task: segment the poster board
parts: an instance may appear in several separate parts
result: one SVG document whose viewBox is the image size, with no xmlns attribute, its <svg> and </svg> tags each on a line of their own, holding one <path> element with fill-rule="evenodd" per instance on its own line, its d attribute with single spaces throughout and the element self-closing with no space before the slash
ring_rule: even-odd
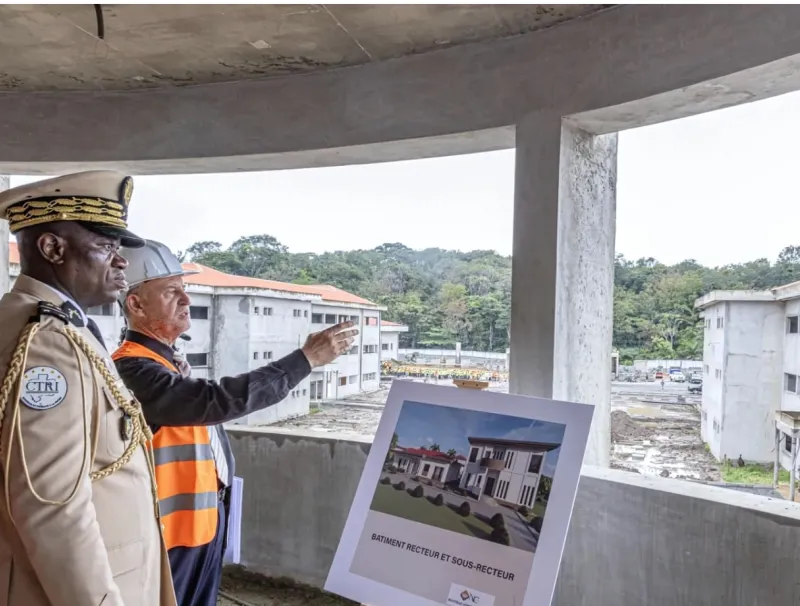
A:
<svg viewBox="0 0 800 606">
<path fill-rule="evenodd" d="M 594 406 L 404 381 L 394 381 L 324 588 L 369 606 L 433 606 L 550 606 L 576 493 Z"/>
</svg>

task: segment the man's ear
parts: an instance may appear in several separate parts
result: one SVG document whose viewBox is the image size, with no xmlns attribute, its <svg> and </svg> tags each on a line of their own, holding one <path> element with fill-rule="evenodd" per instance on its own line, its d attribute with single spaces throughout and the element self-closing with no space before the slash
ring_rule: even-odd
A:
<svg viewBox="0 0 800 606">
<path fill-rule="evenodd" d="M 50 263 L 54 265 L 60 265 L 64 263 L 66 248 L 66 239 L 52 232 L 46 232 L 39 235 L 36 242 L 38 250 L 43 258 Z"/>
<path fill-rule="evenodd" d="M 142 299 L 138 294 L 132 293 L 127 296 L 125 303 L 129 315 L 136 317 L 140 317 L 144 315 L 142 304 Z"/>
</svg>

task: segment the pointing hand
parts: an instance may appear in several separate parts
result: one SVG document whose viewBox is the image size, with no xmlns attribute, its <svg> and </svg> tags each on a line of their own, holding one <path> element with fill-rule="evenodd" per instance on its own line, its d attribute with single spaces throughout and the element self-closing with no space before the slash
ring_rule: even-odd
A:
<svg viewBox="0 0 800 606">
<path fill-rule="evenodd" d="M 351 348 L 353 342 L 359 331 L 351 328 L 354 326 L 353 322 L 346 321 L 309 335 L 302 349 L 312 368 L 323 366 L 333 361 Z"/>
</svg>

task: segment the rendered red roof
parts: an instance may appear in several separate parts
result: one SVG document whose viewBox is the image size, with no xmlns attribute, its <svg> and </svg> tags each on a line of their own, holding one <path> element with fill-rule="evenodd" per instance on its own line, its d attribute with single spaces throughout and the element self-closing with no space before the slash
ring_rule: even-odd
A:
<svg viewBox="0 0 800 606">
<path fill-rule="evenodd" d="M 465 460 L 464 455 L 458 455 L 454 457 L 450 457 L 446 453 L 420 448 L 414 448 L 397 446 L 396 450 L 400 452 L 418 456 L 422 456 L 435 459 L 441 459 L 445 462 L 451 462 L 459 460 Z"/>
</svg>

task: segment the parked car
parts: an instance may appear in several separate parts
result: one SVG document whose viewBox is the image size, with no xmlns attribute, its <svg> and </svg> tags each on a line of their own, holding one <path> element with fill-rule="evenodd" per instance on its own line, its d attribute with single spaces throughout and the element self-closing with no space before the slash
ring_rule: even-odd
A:
<svg viewBox="0 0 800 606">
<path fill-rule="evenodd" d="M 674 372 L 670 374 L 670 378 L 672 382 L 682 383 L 686 381 L 686 378 L 684 374 L 680 372 Z"/>
<path fill-rule="evenodd" d="M 659 371 L 655 373 L 655 380 L 660 380 L 664 378 L 664 373 L 660 371 Z"/>
<path fill-rule="evenodd" d="M 702 380 L 694 378 L 689 381 L 688 388 L 688 393 L 695 393 L 702 394 Z"/>
</svg>

